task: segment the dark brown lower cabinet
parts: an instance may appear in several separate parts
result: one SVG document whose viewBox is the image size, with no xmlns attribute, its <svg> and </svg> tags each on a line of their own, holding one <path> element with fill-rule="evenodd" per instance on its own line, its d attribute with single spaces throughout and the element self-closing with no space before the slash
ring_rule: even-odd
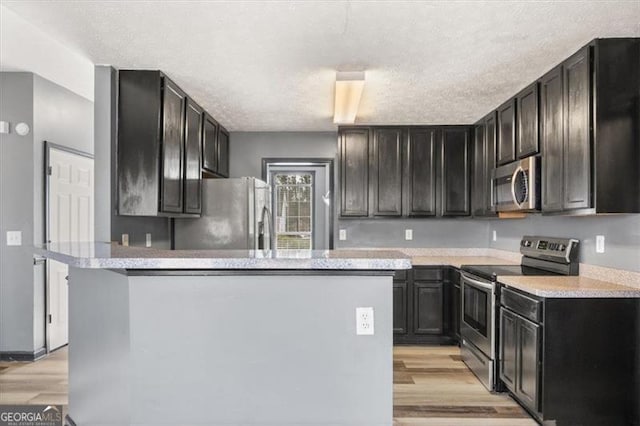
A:
<svg viewBox="0 0 640 426">
<path fill-rule="evenodd" d="M 417 266 L 408 271 L 398 271 L 393 282 L 393 317 L 394 343 L 419 344 L 443 344 L 456 342 L 455 327 L 451 318 L 452 312 L 455 308 L 451 306 L 455 297 L 454 286 L 449 281 L 449 268 L 437 266 L 422 267 Z"/>
<path fill-rule="evenodd" d="M 415 334 L 439 335 L 443 334 L 443 282 L 432 282 L 414 281 L 413 286 L 414 327 L 413 330 Z"/>
<path fill-rule="evenodd" d="M 523 317 L 505 309 L 500 310 L 500 358 L 501 362 L 500 377 L 503 382 L 518 398 L 521 402 L 533 411 L 539 411 L 540 378 L 541 366 L 539 353 L 540 349 L 541 326 Z"/>
<path fill-rule="evenodd" d="M 408 317 L 407 308 L 407 281 L 398 281 L 394 280 L 393 285 L 393 331 L 394 335 L 399 334 L 406 334 L 407 332 Z"/>
<path fill-rule="evenodd" d="M 640 327 L 640 299 L 608 298 L 542 298 L 502 286 L 500 293 L 500 307 L 498 365 L 500 379 L 512 396 L 542 424 L 567 425 L 640 425 L 640 362 L 638 358 Z"/>
<path fill-rule="evenodd" d="M 460 273 L 457 268 L 449 267 L 449 287 L 451 290 L 450 315 L 450 335 L 456 342 L 460 341 L 461 306 L 461 296 Z"/>
</svg>

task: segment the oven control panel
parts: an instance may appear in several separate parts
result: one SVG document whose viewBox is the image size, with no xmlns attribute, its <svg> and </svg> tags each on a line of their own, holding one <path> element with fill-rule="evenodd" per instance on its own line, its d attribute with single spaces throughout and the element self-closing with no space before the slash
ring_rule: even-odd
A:
<svg viewBox="0 0 640 426">
<path fill-rule="evenodd" d="M 568 263 L 577 260 L 577 249 L 579 241 L 576 239 L 528 236 L 524 236 L 521 241 L 520 248 L 520 252 L 524 255 L 529 257 L 549 260 L 553 260 L 559 262 Z"/>
</svg>

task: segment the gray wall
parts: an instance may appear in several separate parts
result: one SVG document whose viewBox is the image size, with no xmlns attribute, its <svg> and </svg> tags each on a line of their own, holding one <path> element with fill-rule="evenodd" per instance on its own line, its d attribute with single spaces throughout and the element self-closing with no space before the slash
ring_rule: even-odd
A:
<svg viewBox="0 0 640 426">
<path fill-rule="evenodd" d="M 400 247 L 415 248 L 428 248 L 432 247 L 453 248 L 473 248 L 486 247 L 488 235 L 488 226 L 487 221 L 467 219 L 432 219 L 416 218 L 414 219 L 349 220 L 339 220 L 336 232 L 336 247 L 342 248 L 353 247 L 385 247 L 396 248 Z M 337 237 L 339 229 L 344 229 L 347 233 L 347 241 L 339 241 Z M 413 240 L 405 241 L 405 229 L 413 229 Z"/>
<path fill-rule="evenodd" d="M 489 237 L 492 230 L 496 229 L 498 240 L 489 242 L 489 247 L 513 251 L 519 251 L 519 242 L 522 235 L 534 235 L 572 237 L 581 240 L 580 254 L 581 262 L 596 265 L 622 269 L 640 272 L 640 215 L 615 215 L 580 217 L 576 216 L 530 216 L 525 219 L 499 220 L 490 221 Z M 605 235 L 605 253 L 599 254 L 595 252 L 595 235 Z"/>
<path fill-rule="evenodd" d="M 337 158 L 337 132 L 232 132 L 230 136 L 230 171 L 231 177 L 253 176 L 262 179 L 262 158 Z"/>
<path fill-rule="evenodd" d="M 97 241 L 120 241 L 123 233 L 129 234 L 129 244 L 133 246 L 144 246 L 146 242 L 146 233 L 152 233 L 152 247 L 168 249 L 171 243 L 170 219 L 161 217 L 138 217 L 120 216 L 116 214 L 117 199 L 116 188 L 116 143 L 117 133 L 116 129 L 117 109 L 117 70 L 110 66 L 95 66 L 95 77 L 94 95 L 95 103 L 95 129 L 96 151 L 95 158 L 96 166 L 95 187 L 96 199 L 104 201 L 96 205 L 95 227 L 96 231 L 95 236 Z"/>
<path fill-rule="evenodd" d="M 11 134 L 2 134 L 1 149 L 0 188 L 2 241 L 0 256 L 0 352 L 27 352 L 32 353 L 45 346 L 45 269 L 43 265 L 33 266 L 31 245 L 45 242 L 45 222 L 44 199 L 45 190 L 44 165 L 44 140 L 91 154 L 93 153 L 93 103 L 86 99 L 56 84 L 31 73 L 6 73 L 0 73 L 1 102 L 0 119 L 11 122 Z M 22 230 L 23 247 L 6 247 L 7 230 Z M 20 121 L 26 122 L 31 128 L 29 135 L 22 137 L 14 133 L 13 127 Z"/>
<path fill-rule="evenodd" d="M 11 122 L 10 134 L 0 134 L 0 227 L 2 244 L 0 246 L 0 351 L 34 352 L 34 287 L 32 254 L 28 247 L 34 240 L 33 212 L 34 172 L 34 142 L 33 131 L 25 136 L 16 135 L 14 128 L 16 123 L 25 122 L 33 129 L 33 73 L 11 73 L 1 72 L 0 77 L 0 120 Z M 21 247 L 6 246 L 6 231 L 21 231 L 23 243 Z"/>
</svg>

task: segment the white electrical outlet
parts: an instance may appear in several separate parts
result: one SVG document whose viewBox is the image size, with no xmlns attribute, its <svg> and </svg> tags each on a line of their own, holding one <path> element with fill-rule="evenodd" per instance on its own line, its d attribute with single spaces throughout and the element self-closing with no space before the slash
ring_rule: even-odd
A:
<svg viewBox="0 0 640 426">
<path fill-rule="evenodd" d="M 356 310 L 356 335 L 374 335 L 374 312 L 373 307 L 357 307 Z"/>
<path fill-rule="evenodd" d="M 345 229 L 340 229 L 339 232 L 339 239 L 340 241 L 344 241 L 347 240 L 347 233 Z"/>
<path fill-rule="evenodd" d="M 6 238 L 6 242 L 7 246 L 21 246 L 22 244 L 22 235 L 21 231 L 7 231 Z"/>
<path fill-rule="evenodd" d="M 498 231 L 494 230 L 492 232 L 492 239 L 493 241 L 497 241 L 497 232 Z"/>
<path fill-rule="evenodd" d="M 405 240 L 412 240 L 413 238 L 413 233 L 412 229 L 405 229 Z"/>
<path fill-rule="evenodd" d="M 127 234 L 122 234 L 121 240 L 122 242 L 122 246 L 129 246 L 129 235 Z"/>
<path fill-rule="evenodd" d="M 152 245 L 152 237 L 151 233 L 146 233 L 146 247 L 151 247 Z"/>
<path fill-rule="evenodd" d="M 605 253 L 605 236 L 603 235 L 597 235 L 596 238 L 596 253 Z"/>
</svg>

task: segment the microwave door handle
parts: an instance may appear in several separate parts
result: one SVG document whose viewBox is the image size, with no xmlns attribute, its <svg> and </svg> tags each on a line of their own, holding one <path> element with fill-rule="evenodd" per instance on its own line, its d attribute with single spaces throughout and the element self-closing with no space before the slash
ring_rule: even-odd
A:
<svg viewBox="0 0 640 426">
<path fill-rule="evenodd" d="M 522 206 L 517 200 L 515 192 L 515 187 L 516 177 L 518 173 L 522 171 L 522 167 L 518 167 L 514 172 L 512 176 L 511 183 L 511 192 L 513 203 L 517 206 L 521 208 Z"/>
</svg>

